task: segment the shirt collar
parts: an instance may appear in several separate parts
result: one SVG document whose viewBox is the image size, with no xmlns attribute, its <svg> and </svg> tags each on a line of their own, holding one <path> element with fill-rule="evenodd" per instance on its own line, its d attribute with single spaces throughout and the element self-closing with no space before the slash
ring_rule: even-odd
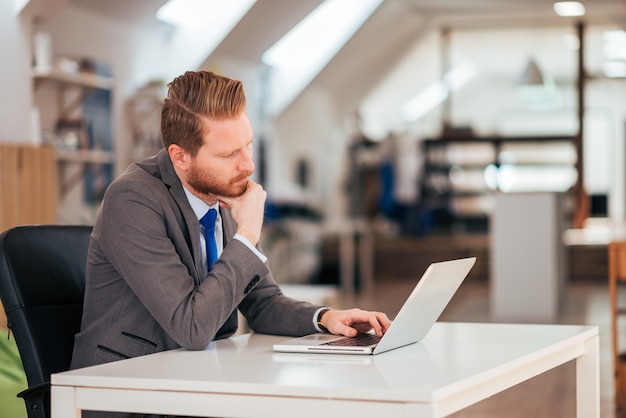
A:
<svg viewBox="0 0 626 418">
<path fill-rule="evenodd" d="M 217 210 L 219 215 L 219 201 L 214 204 L 210 206 L 208 205 L 190 191 L 183 185 L 183 188 L 191 207 L 199 221 L 203 217 L 210 208 L 213 208 Z"/>
</svg>

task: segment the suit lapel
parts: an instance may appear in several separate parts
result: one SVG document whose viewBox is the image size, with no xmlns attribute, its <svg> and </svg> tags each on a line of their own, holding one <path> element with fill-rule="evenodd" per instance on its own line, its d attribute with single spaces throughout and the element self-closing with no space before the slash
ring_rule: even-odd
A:
<svg viewBox="0 0 626 418">
<path fill-rule="evenodd" d="M 204 278 L 203 270 L 201 264 L 202 256 L 200 242 L 200 224 L 188 201 L 179 178 L 176 174 L 168 154 L 165 150 L 161 150 L 157 155 L 158 162 L 163 181 L 169 188 L 170 194 L 177 204 L 180 209 L 189 232 L 189 238 L 188 245 L 190 248 L 193 256 L 196 275 L 195 280 L 198 285 Z"/>
</svg>

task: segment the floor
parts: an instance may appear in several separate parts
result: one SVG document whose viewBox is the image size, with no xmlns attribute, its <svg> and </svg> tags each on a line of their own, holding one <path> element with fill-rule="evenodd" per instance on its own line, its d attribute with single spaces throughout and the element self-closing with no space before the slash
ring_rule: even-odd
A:
<svg viewBox="0 0 626 418">
<path fill-rule="evenodd" d="M 532 416 L 534 418 L 576 417 L 575 394 L 575 367 L 573 362 L 546 373 L 470 407 L 453 415 L 454 418 L 488 418 L 503 417 L 512 418 Z M 558 322 L 565 324 L 593 324 L 599 326 L 601 359 L 600 374 L 601 418 L 619 418 L 626 417 L 626 413 L 618 412 L 614 409 L 608 288 L 604 283 L 577 281 L 568 285 L 564 297 L 563 304 Z M 489 289 L 487 281 L 479 280 L 470 281 L 466 280 L 442 315 L 441 320 L 459 322 L 492 322 L 489 313 Z M 374 298 L 361 297 L 357 302 L 360 307 L 385 311 L 391 316 L 395 314 L 414 285 L 409 279 L 377 279 L 375 285 Z"/>
</svg>

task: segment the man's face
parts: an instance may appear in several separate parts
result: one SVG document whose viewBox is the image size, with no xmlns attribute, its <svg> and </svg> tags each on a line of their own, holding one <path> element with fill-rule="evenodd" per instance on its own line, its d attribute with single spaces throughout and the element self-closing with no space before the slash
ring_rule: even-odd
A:
<svg viewBox="0 0 626 418">
<path fill-rule="evenodd" d="M 241 116 L 231 119 L 220 121 L 210 121 L 210 132 L 205 135 L 203 144 L 193 159 L 185 180 L 191 191 L 201 195 L 216 198 L 220 196 L 235 197 L 242 195 L 247 188 L 248 180 L 254 169 L 252 147 L 253 131 L 247 114 L 244 112 Z"/>
</svg>

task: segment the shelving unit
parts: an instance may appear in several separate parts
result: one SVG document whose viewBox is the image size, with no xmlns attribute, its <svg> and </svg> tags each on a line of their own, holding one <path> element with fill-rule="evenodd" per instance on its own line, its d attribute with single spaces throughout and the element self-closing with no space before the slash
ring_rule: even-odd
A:
<svg viewBox="0 0 626 418">
<path fill-rule="evenodd" d="M 43 131 L 48 133 L 47 142 L 51 142 L 55 149 L 59 175 L 59 190 L 60 204 L 73 189 L 83 182 L 85 199 L 97 203 L 111 179 L 115 157 L 111 131 L 111 112 L 110 97 L 115 81 L 109 77 L 90 72 L 78 72 L 72 73 L 56 70 L 44 71 L 33 69 L 32 77 L 36 102 L 40 111 Z"/>
<path fill-rule="evenodd" d="M 576 153 L 573 137 L 565 136 L 535 137 L 468 137 L 428 139 L 421 142 L 424 163 L 420 187 L 423 206 L 431 219 L 431 229 L 448 232 L 459 230 L 466 232 L 486 232 L 488 228 L 488 219 L 493 209 L 493 192 L 516 192 L 565 191 L 575 184 L 576 176 Z"/>
</svg>

